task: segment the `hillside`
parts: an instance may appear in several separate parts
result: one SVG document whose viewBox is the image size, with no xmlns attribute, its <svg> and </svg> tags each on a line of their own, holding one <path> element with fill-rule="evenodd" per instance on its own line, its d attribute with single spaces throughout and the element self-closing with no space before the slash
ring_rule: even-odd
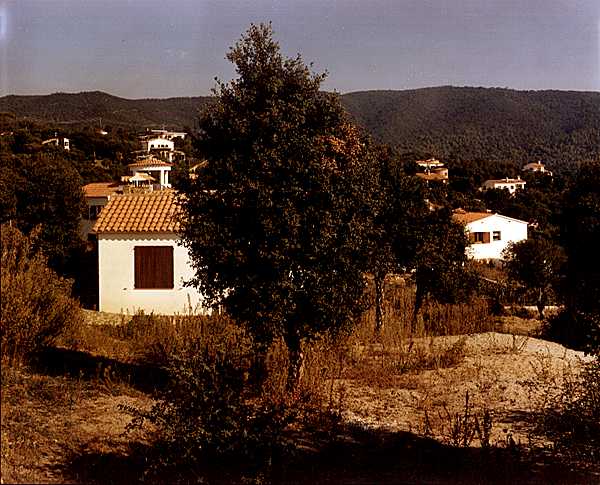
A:
<svg viewBox="0 0 600 485">
<path fill-rule="evenodd" d="M 350 93 L 343 96 L 343 101 L 349 112 L 380 141 L 396 146 L 403 152 L 416 152 L 422 155 L 432 155 L 446 160 L 467 161 L 487 160 L 524 162 L 539 158 L 555 166 L 600 158 L 600 93 L 592 92 L 545 91 L 517 91 L 508 89 L 439 87 L 405 91 L 373 91 Z"/>
<path fill-rule="evenodd" d="M 344 94 L 340 98 L 348 111 L 376 140 L 398 147 L 401 152 L 435 156 L 448 161 L 511 161 L 519 164 L 536 159 L 545 160 L 551 166 L 569 165 L 580 161 L 600 159 L 600 92 L 538 91 L 517 91 L 508 89 L 439 87 L 402 91 L 369 91 Z M 101 122 L 106 125 L 141 128 L 163 126 L 173 128 L 193 127 L 199 113 L 210 101 L 210 97 L 197 97 L 129 100 L 100 92 L 86 92 L 75 94 L 60 93 L 44 96 L 7 96 L 0 98 L 0 112 L 11 112 L 19 116 L 60 125 L 96 125 Z"/>
<path fill-rule="evenodd" d="M 164 126 L 168 129 L 180 129 L 186 126 L 193 127 L 198 114 L 210 101 L 210 97 L 189 97 L 158 99 L 127 99 L 96 91 L 72 94 L 62 93 L 40 96 L 7 96 L 0 98 L 0 112 L 9 112 L 18 116 L 38 121 L 60 125 L 80 126 L 93 125 L 97 126 L 101 123 L 105 126 L 110 125 L 118 127 L 153 128 Z"/>
</svg>

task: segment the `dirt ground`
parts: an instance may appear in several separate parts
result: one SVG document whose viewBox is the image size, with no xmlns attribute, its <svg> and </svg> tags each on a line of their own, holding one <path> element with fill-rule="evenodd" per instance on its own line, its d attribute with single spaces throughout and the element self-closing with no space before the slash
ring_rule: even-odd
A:
<svg viewBox="0 0 600 485">
<path fill-rule="evenodd" d="M 465 411 L 467 396 L 471 412 L 481 416 L 486 409 L 491 413 L 493 425 L 491 439 L 492 444 L 504 443 L 508 440 L 525 443 L 532 439 L 543 440 L 542 436 L 536 436 L 531 417 L 540 410 L 540 406 L 557 391 L 560 379 L 565 375 L 576 375 L 579 365 L 588 359 L 583 353 L 566 349 L 560 345 L 531 337 L 491 332 L 462 337 L 436 337 L 433 341 L 437 348 L 450 347 L 461 339 L 464 343 L 464 355 L 458 365 L 388 376 L 383 383 L 346 380 L 342 382 L 345 394 L 345 418 L 350 422 L 371 428 L 427 434 L 443 441 L 449 439 L 450 427 L 457 413 L 462 416 Z M 431 338 L 421 345 L 432 346 Z M 479 445 L 474 438 L 472 445 Z"/>
<path fill-rule="evenodd" d="M 124 395 L 121 387 L 110 387 L 105 383 L 84 382 L 62 377 L 56 377 L 34 374 L 24 371 L 3 369 L 1 414 L 2 418 L 2 460 L 1 467 L 2 483 L 82 483 L 87 472 L 73 467 L 73 458 L 80 456 L 119 454 L 128 455 L 131 441 L 144 440 L 138 435 L 124 437 L 125 426 L 130 420 L 129 414 L 120 409 L 120 405 L 147 407 L 150 403 L 149 398 L 130 389 Z"/>
<path fill-rule="evenodd" d="M 532 465 L 511 457 L 511 445 L 544 443 L 546 439 L 535 427 L 535 414 L 558 387 L 564 375 L 576 375 L 578 366 L 587 359 L 583 354 L 533 337 L 490 332 L 468 336 L 440 337 L 413 342 L 414 348 L 451 348 L 459 343 L 460 355 L 449 365 L 394 374 L 388 366 L 379 379 L 368 381 L 360 378 L 344 379 L 339 382 L 344 394 L 344 422 L 353 432 L 340 437 L 333 448 L 328 447 L 308 454 L 287 471 L 281 471 L 279 477 L 285 483 L 549 483 L 556 481 L 583 483 L 600 483 L 600 475 L 569 475 L 570 471 L 560 470 L 560 464 L 550 464 L 534 474 Z M 120 405 L 148 408 L 153 401 L 148 395 L 129 387 L 102 379 L 87 380 L 2 369 L 2 483 L 123 483 L 139 480 L 144 464 L 144 448 L 148 443 L 142 434 L 122 435 L 130 418 Z M 469 412 L 481 420 L 487 411 L 491 417 L 491 443 L 501 451 L 496 455 L 482 454 L 481 443 L 474 434 L 467 447 L 452 447 L 452 426 L 465 412 L 467 394 Z"/>
</svg>

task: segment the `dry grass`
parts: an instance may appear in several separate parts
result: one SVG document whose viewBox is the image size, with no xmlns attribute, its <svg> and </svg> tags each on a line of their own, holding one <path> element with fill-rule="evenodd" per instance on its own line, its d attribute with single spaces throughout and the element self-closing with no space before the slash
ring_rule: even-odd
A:
<svg viewBox="0 0 600 485">
<path fill-rule="evenodd" d="M 372 429 L 374 433 L 407 432 L 436 440 L 450 447 L 520 449 L 519 444 L 530 444 L 534 426 L 535 403 L 543 394 L 540 388 L 560 372 L 560 363 L 568 357 L 569 365 L 576 366 L 577 358 L 558 346 L 527 337 L 489 333 L 500 321 L 488 315 L 487 302 L 477 299 L 466 305 L 439 305 L 428 301 L 421 315 L 415 331 L 411 331 L 414 294 L 412 288 L 401 285 L 387 289 L 382 333 L 374 333 L 374 311 L 367 312 L 351 334 L 305 343 L 305 357 L 299 394 L 312 397 L 310 407 L 325 409 L 346 423 Z M 65 460 L 65 456 L 102 456 L 106 452 L 116 453 L 120 460 L 127 461 L 128 444 L 106 428 L 99 427 L 94 438 L 81 425 L 85 413 L 89 419 L 91 402 L 97 403 L 105 398 L 118 400 L 130 393 L 101 372 L 93 383 L 81 379 L 49 378 L 41 376 L 3 378 L 2 425 L 2 474 L 5 481 L 60 481 L 71 476 L 65 471 L 48 472 L 53 461 Z M 247 344 L 247 338 L 223 315 L 163 317 L 138 315 L 120 325 L 84 325 L 63 344 L 79 350 L 133 364 L 167 367 L 173 358 L 198 348 L 240 347 Z M 288 353 L 281 341 L 275 341 L 267 352 L 264 391 L 275 404 L 284 402 Z M 310 441 L 295 423 L 289 430 L 295 441 L 319 448 L 347 433 L 333 420 L 313 420 Z M 503 320 L 506 329 L 524 327 L 523 333 L 530 334 L 528 321 Z M 113 405 L 105 411 L 123 426 L 128 419 Z M 99 467 L 97 476 L 79 474 L 77 480 L 98 479 L 104 471 Z M 100 455 L 90 445 L 92 439 L 104 443 Z M 148 398 L 138 394 L 138 406 L 148 405 Z M 242 359 L 239 364 L 249 371 L 253 363 Z M 68 419 L 79 423 L 77 429 L 69 428 Z M 547 397 L 546 406 L 551 407 L 551 400 Z M 104 442 L 99 433 L 107 433 Z M 27 423 L 38 423 L 28 429 Z"/>
<path fill-rule="evenodd" d="M 147 405 L 149 399 L 129 388 L 123 395 L 124 388 L 121 383 L 117 389 L 100 379 L 91 381 L 61 377 L 55 377 L 34 373 L 24 368 L 14 368 L 2 366 L 1 435 L 1 478 L 3 483 L 61 483 L 75 479 L 71 474 L 71 457 L 80 455 L 84 450 L 104 451 L 126 450 L 129 446 L 127 441 L 119 436 L 125 429 L 128 417 L 117 409 L 119 403 Z"/>
</svg>

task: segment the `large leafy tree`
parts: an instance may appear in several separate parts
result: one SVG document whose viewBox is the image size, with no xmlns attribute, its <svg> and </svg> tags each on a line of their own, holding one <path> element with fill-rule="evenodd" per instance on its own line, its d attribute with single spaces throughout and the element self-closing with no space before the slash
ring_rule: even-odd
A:
<svg viewBox="0 0 600 485">
<path fill-rule="evenodd" d="M 544 318 L 544 310 L 553 292 L 558 286 L 566 258 L 561 247 L 550 240 L 539 238 L 532 238 L 511 245 L 504 251 L 504 263 L 509 275 L 526 289 L 534 294 L 540 319 Z"/>
<path fill-rule="evenodd" d="M 372 168 L 368 173 L 374 172 L 376 176 L 370 175 L 373 196 L 369 198 L 371 213 L 368 267 L 374 278 L 376 311 L 376 331 L 382 328 L 383 281 L 388 273 L 409 273 L 416 286 L 416 294 L 414 312 L 414 322 L 427 297 L 443 302 L 455 302 L 466 298 L 473 288 L 472 276 L 465 265 L 466 260 L 465 249 L 467 242 L 463 227 L 453 222 L 451 211 L 428 202 L 428 192 L 419 179 L 406 173 L 399 160 L 387 148 L 372 149 Z"/>
<path fill-rule="evenodd" d="M 454 303 L 465 300 L 474 291 L 476 284 L 475 277 L 467 264 L 467 258 L 465 250 L 468 243 L 463 226 L 453 220 L 451 212 L 448 208 L 436 208 L 420 218 L 420 222 L 415 255 L 412 261 L 413 277 L 416 287 L 415 305 L 414 310 L 415 322 L 418 313 L 426 299 L 430 297 L 442 303 Z"/>
<path fill-rule="evenodd" d="M 253 25 L 226 56 L 236 66 L 237 78 L 227 84 L 219 83 L 215 91 L 216 99 L 200 120 L 201 136 L 199 147 L 208 162 L 203 169 L 196 172 L 197 177 L 180 183 L 183 212 L 183 239 L 190 252 L 195 270 L 194 282 L 213 306 L 222 305 L 231 316 L 249 327 L 258 341 L 266 343 L 279 336 L 283 337 L 290 354 L 288 388 L 295 388 L 302 360 L 302 345 L 304 340 L 320 333 L 345 328 L 363 309 L 364 281 L 361 264 L 368 205 L 363 202 L 364 180 L 360 177 L 365 147 L 355 129 L 349 124 L 336 96 L 319 91 L 324 75 L 311 73 L 300 57 L 285 58 L 273 38 L 270 25 Z"/>
<path fill-rule="evenodd" d="M 3 167 L 0 167 L 0 185 L 9 197 L 3 197 L 1 221 L 13 223 L 27 235 L 38 225 L 42 227 L 38 240 L 40 248 L 45 254 L 51 267 L 62 272 L 72 252 L 80 247 L 82 243 L 79 233 L 79 222 L 84 206 L 84 202 L 80 176 L 70 163 L 56 154 L 39 153 L 32 155 L 19 154 L 2 158 Z"/>
<path fill-rule="evenodd" d="M 578 335 L 573 335 L 573 345 L 581 346 L 600 354 L 600 258 L 597 253 L 600 243 L 600 163 L 590 163 L 581 167 L 570 189 L 566 192 L 561 228 L 561 238 L 568 258 L 567 265 L 565 290 L 566 304 L 573 321 L 565 324 L 571 326 L 571 335 L 575 330 Z"/>
</svg>

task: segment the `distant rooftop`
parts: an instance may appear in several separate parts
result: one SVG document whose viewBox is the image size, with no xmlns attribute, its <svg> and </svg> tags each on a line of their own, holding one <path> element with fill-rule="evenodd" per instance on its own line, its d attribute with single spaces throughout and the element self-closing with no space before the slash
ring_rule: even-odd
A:
<svg viewBox="0 0 600 485">
<path fill-rule="evenodd" d="M 115 193 L 119 190 L 120 184 L 113 182 L 101 182 L 97 183 L 91 183 L 84 186 L 83 189 L 85 197 L 91 198 L 98 197 L 106 197 Z"/>
<path fill-rule="evenodd" d="M 453 219 L 458 222 L 464 225 L 482 219 L 495 215 L 490 212 L 468 212 L 462 209 L 456 209 L 453 213 Z"/>
</svg>

